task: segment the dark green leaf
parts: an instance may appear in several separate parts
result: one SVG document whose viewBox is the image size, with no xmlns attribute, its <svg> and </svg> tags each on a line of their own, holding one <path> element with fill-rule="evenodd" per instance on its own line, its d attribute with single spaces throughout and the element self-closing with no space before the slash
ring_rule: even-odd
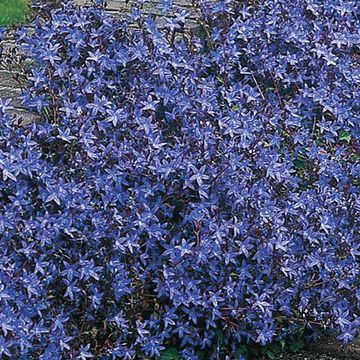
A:
<svg viewBox="0 0 360 360">
<path fill-rule="evenodd" d="M 215 331 L 219 344 L 222 345 L 224 341 L 224 334 L 222 330 L 218 329 L 215 330 Z"/>
<path fill-rule="evenodd" d="M 266 353 L 267 358 L 271 360 L 275 360 L 276 359 L 276 355 L 273 351 L 269 350 L 267 350 Z"/>
<path fill-rule="evenodd" d="M 294 165 L 295 169 L 299 170 L 303 170 L 305 168 L 306 164 L 305 160 L 300 157 L 299 157 L 294 160 Z"/>
<path fill-rule="evenodd" d="M 343 130 L 342 129 L 339 133 L 339 139 L 340 141 L 344 141 L 349 142 L 351 139 L 351 134 Z"/>
<path fill-rule="evenodd" d="M 300 340 L 297 340 L 290 342 L 289 347 L 290 351 L 295 352 L 297 352 L 303 349 L 304 347 L 304 342 Z"/>
<path fill-rule="evenodd" d="M 159 359 L 160 360 L 180 360 L 181 358 L 179 353 L 177 349 L 173 348 L 169 348 L 169 349 L 163 351 Z"/>
<path fill-rule="evenodd" d="M 235 358 L 238 358 L 240 355 L 246 358 L 247 360 L 248 356 L 248 347 L 245 345 L 241 345 L 236 349 L 235 354 Z"/>
</svg>

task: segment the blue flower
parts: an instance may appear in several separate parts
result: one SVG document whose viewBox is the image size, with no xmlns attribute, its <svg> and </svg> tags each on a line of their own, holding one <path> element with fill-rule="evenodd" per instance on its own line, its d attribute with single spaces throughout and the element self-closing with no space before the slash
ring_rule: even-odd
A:
<svg viewBox="0 0 360 360">
<path fill-rule="evenodd" d="M 197 360 L 199 348 L 209 360 L 235 358 L 239 342 L 267 344 L 297 331 L 306 323 L 333 330 L 343 342 L 351 341 L 359 333 L 359 231 L 360 227 L 358 75 L 356 49 L 358 35 L 356 2 L 264 0 L 250 4 L 234 0 L 194 1 L 195 9 L 182 10 L 175 1 L 160 1 L 155 14 L 150 15 L 148 1 L 134 1 L 119 19 L 105 13 L 105 1 L 94 1 L 92 6 L 78 7 L 68 0 L 56 9 L 37 5 L 32 29 L 7 30 L 21 49 L 8 50 L 2 30 L 0 36 L 1 68 L 20 66 L 23 70 L 23 105 L 38 115 L 37 122 L 19 127 L 13 120 L 11 101 L 0 100 L 0 324 L 0 357 L 45 359 L 86 358 L 133 359 L 139 357 L 157 358 L 173 348 L 184 358 Z M 191 29 L 196 17 L 202 26 L 198 29 Z"/>
</svg>

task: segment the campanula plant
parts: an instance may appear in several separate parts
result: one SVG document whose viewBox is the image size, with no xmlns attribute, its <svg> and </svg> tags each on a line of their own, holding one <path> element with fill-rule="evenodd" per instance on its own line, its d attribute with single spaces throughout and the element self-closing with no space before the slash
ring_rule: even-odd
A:
<svg viewBox="0 0 360 360">
<path fill-rule="evenodd" d="M 286 0 L 237 1 L 233 0 L 194 0 L 195 12 L 178 11 L 172 1 L 160 1 L 157 15 L 147 15 L 145 0 L 137 2 L 127 14 L 116 20 L 105 12 L 103 3 L 80 9 L 67 0 L 56 11 L 38 6 L 33 31 L 18 30 L 16 34 L 27 62 L 25 76 L 28 81 L 22 97 L 24 104 L 42 117 L 37 122 L 24 126 L 12 125 L 7 102 L 0 103 L 0 253 L 0 355 L 5 359 L 148 359 L 171 353 L 183 359 L 241 358 L 240 345 L 249 342 L 268 344 L 306 327 L 313 335 L 326 328 L 335 331 L 340 341 L 347 342 L 356 338 L 360 323 L 360 257 L 359 8 L 356 1 Z M 199 24 L 196 28 L 189 26 L 194 20 Z"/>
</svg>

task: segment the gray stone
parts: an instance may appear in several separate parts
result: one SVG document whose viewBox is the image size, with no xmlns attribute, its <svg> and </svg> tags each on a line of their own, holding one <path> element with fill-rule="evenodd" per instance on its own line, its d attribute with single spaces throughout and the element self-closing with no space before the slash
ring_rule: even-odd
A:
<svg viewBox="0 0 360 360">
<path fill-rule="evenodd" d="M 0 70 L 0 88 L 7 88 L 5 87 L 12 88 L 19 88 L 19 85 L 14 81 L 14 77 L 16 73 L 14 70 L 13 72 L 6 70 Z"/>
<path fill-rule="evenodd" d="M 34 113 L 21 109 L 15 109 L 10 111 L 10 115 L 13 119 L 14 124 L 23 125 L 27 125 L 36 121 L 40 119 L 40 116 Z"/>
</svg>

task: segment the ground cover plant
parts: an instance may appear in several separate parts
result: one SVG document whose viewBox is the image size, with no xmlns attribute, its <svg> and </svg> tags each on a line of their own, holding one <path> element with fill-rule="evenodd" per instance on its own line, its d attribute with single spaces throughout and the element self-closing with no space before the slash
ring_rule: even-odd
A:
<svg viewBox="0 0 360 360">
<path fill-rule="evenodd" d="M 21 46 L 28 85 L 23 92 L 23 102 L 42 117 L 35 123 L 19 127 L 12 123 L 7 102 L 0 102 L 0 325 L 0 356 L 5 359 L 149 359 L 240 359 L 248 355 L 247 343 L 282 344 L 285 338 L 301 331 L 314 338 L 323 329 L 332 329 L 343 342 L 352 341 L 359 331 L 360 299 L 360 256 L 359 7 L 356 1 L 314 0 L 196 1 L 199 29 L 188 30 L 185 11 L 168 17 L 162 29 L 156 27 L 156 15 L 142 15 L 143 0 L 137 3 L 125 18 L 115 19 L 103 11 L 103 3 L 80 9 L 65 0 L 60 9 L 50 11 L 39 5 L 33 32 L 21 28 L 16 35 Z M 159 11 L 167 15 L 172 1 L 160 1 Z"/>
<path fill-rule="evenodd" d="M 0 27 L 5 26 L 11 25 L 23 22 L 25 20 L 25 16 L 29 8 L 27 0 L 0 0 Z"/>
</svg>

